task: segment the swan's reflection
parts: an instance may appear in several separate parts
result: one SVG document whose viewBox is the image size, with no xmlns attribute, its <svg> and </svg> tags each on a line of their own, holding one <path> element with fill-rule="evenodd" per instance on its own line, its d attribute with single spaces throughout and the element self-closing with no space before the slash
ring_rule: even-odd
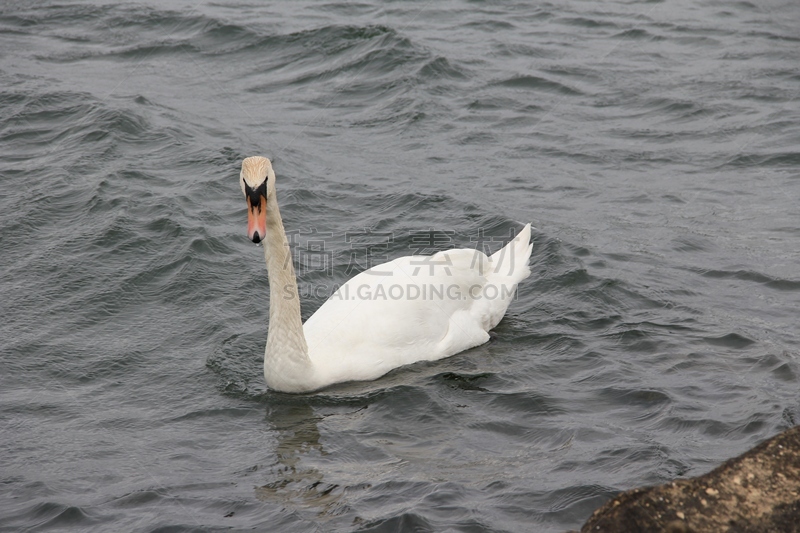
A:
<svg viewBox="0 0 800 533">
<path fill-rule="evenodd" d="M 334 514 L 343 493 L 336 484 L 326 483 L 322 472 L 316 468 L 303 466 L 303 459 L 316 452 L 322 456 L 328 455 L 320 442 L 320 434 L 317 424 L 324 418 L 315 413 L 311 405 L 304 402 L 278 403 L 267 408 L 266 419 L 277 432 L 276 460 L 271 466 L 268 472 L 268 477 L 275 480 L 255 489 L 256 498 L 266 501 L 277 502 L 296 511 L 311 510 L 317 511 L 317 516 Z"/>
</svg>

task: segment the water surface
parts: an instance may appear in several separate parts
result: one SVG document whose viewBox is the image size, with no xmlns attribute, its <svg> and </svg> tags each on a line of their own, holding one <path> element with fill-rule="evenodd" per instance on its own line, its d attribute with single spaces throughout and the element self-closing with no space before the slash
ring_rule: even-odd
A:
<svg viewBox="0 0 800 533">
<path fill-rule="evenodd" d="M 798 421 L 800 282 L 800 126 L 797 4 L 702 1 L 642 2 L 187 2 L 13 2 L 0 6 L 0 295 L 0 404 L 2 408 L 0 531 L 558 531 L 579 527 L 592 510 L 621 489 L 699 474 Z M 245 238 L 245 204 L 236 182 L 240 160 L 258 153 L 273 158 L 284 220 L 294 239 L 305 318 L 323 303 L 327 291 L 375 259 L 456 246 L 495 250 L 529 220 L 535 225 L 532 271 L 490 343 L 445 360 L 402 368 L 375 382 L 344 384 L 307 396 L 268 392 L 261 371 L 269 298 L 262 252 Z M 369 256 L 351 236 L 381 235 Z M 324 264 L 301 252 L 321 239 Z"/>
</svg>

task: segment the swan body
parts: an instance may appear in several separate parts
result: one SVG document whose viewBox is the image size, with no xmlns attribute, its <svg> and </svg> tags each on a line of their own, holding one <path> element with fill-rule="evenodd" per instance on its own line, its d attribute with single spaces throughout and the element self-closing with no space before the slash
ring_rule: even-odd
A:
<svg viewBox="0 0 800 533">
<path fill-rule="evenodd" d="M 500 322 L 513 298 L 518 283 L 530 275 L 528 264 L 532 249 L 530 224 L 526 225 L 510 243 L 490 257 L 474 249 L 456 249 L 439 252 L 431 256 L 406 256 L 376 266 L 357 275 L 340 288 L 302 325 L 296 279 L 275 193 L 275 175 L 269 159 L 257 156 L 244 159 L 240 179 L 249 207 L 248 235 L 255 243 L 263 240 L 271 293 L 269 328 L 264 360 L 265 380 L 272 390 L 294 393 L 314 391 L 335 383 L 376 379 L 395 368 L 416 362 L 441 359 L 489 341 L 488 332 Z"/>
</svg>

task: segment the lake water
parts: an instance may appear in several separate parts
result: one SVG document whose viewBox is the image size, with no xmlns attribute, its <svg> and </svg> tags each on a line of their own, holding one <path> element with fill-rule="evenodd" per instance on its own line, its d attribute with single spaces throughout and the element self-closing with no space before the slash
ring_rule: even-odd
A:
<svg viewBox="0 0 800 533">
<path fill-rule="evenodd" d="M 800 415 L 800 211 L 800 3 L 704 1 L 429 2 L 364 0 L 359 2 L 8 2 L 0 6 L 0 340 L 0 531 L 556 532 L 579 527 L 593 509 L 621 490 L 701 473 L 797 422 Z M 304 396 L 267 391 L 261 370 L 270 296 L 261 248 L 246 240 L 246 206 L 237 182 L 240 160 L 251 154 L 273 158 L 284 221 L 293 238 L 306 319 L 336 286 L 376 260 L 456 246 L 495 250 L 529 220 L 535 227 L 530 276 L 488 344 L 441 361 L 403 367 L 374 382 L 345 384 Z"/>
</svg>

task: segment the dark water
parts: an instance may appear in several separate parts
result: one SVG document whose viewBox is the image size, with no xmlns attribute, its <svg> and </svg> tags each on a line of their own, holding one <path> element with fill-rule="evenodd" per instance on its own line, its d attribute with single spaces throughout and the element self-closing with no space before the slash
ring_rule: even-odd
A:
<svg viewBox="0 0 800 533">
<path fill-rule="evenodd" d="M 800 6 L 795 2 L 366 2 L 351 3 L 7 2 L 0 5 L 0 296 L 0 421 L 0 531 L 559 531 L 580 526 L 593 509 L 619 490 L 700 473 L 799 421 L 800 266 Z M 377 250 L 390 258 L 414 252 L 424 231 L 445 235 L 433 247 L 498 245 L 527 220 L 535 224 L 532 272 L 490 343 L 446 360 L 403 368 L 375 382 L 341 385 L 313 395 L 295 396 L 267 392 L 261 370 L 269 299 L 262 252 L 245 237 L 245 205 L 236 181 L 240 159 L 256 153 L 273 157 L 286 227 L 297 234 L 298 250 L 322 235 L 327 268 L 299 268 L 306 318 L 324 301 L 324 289 L 352 276 L 354 244 L 348 236 L 366 229 L 394 237 Z"/>
</svg>

